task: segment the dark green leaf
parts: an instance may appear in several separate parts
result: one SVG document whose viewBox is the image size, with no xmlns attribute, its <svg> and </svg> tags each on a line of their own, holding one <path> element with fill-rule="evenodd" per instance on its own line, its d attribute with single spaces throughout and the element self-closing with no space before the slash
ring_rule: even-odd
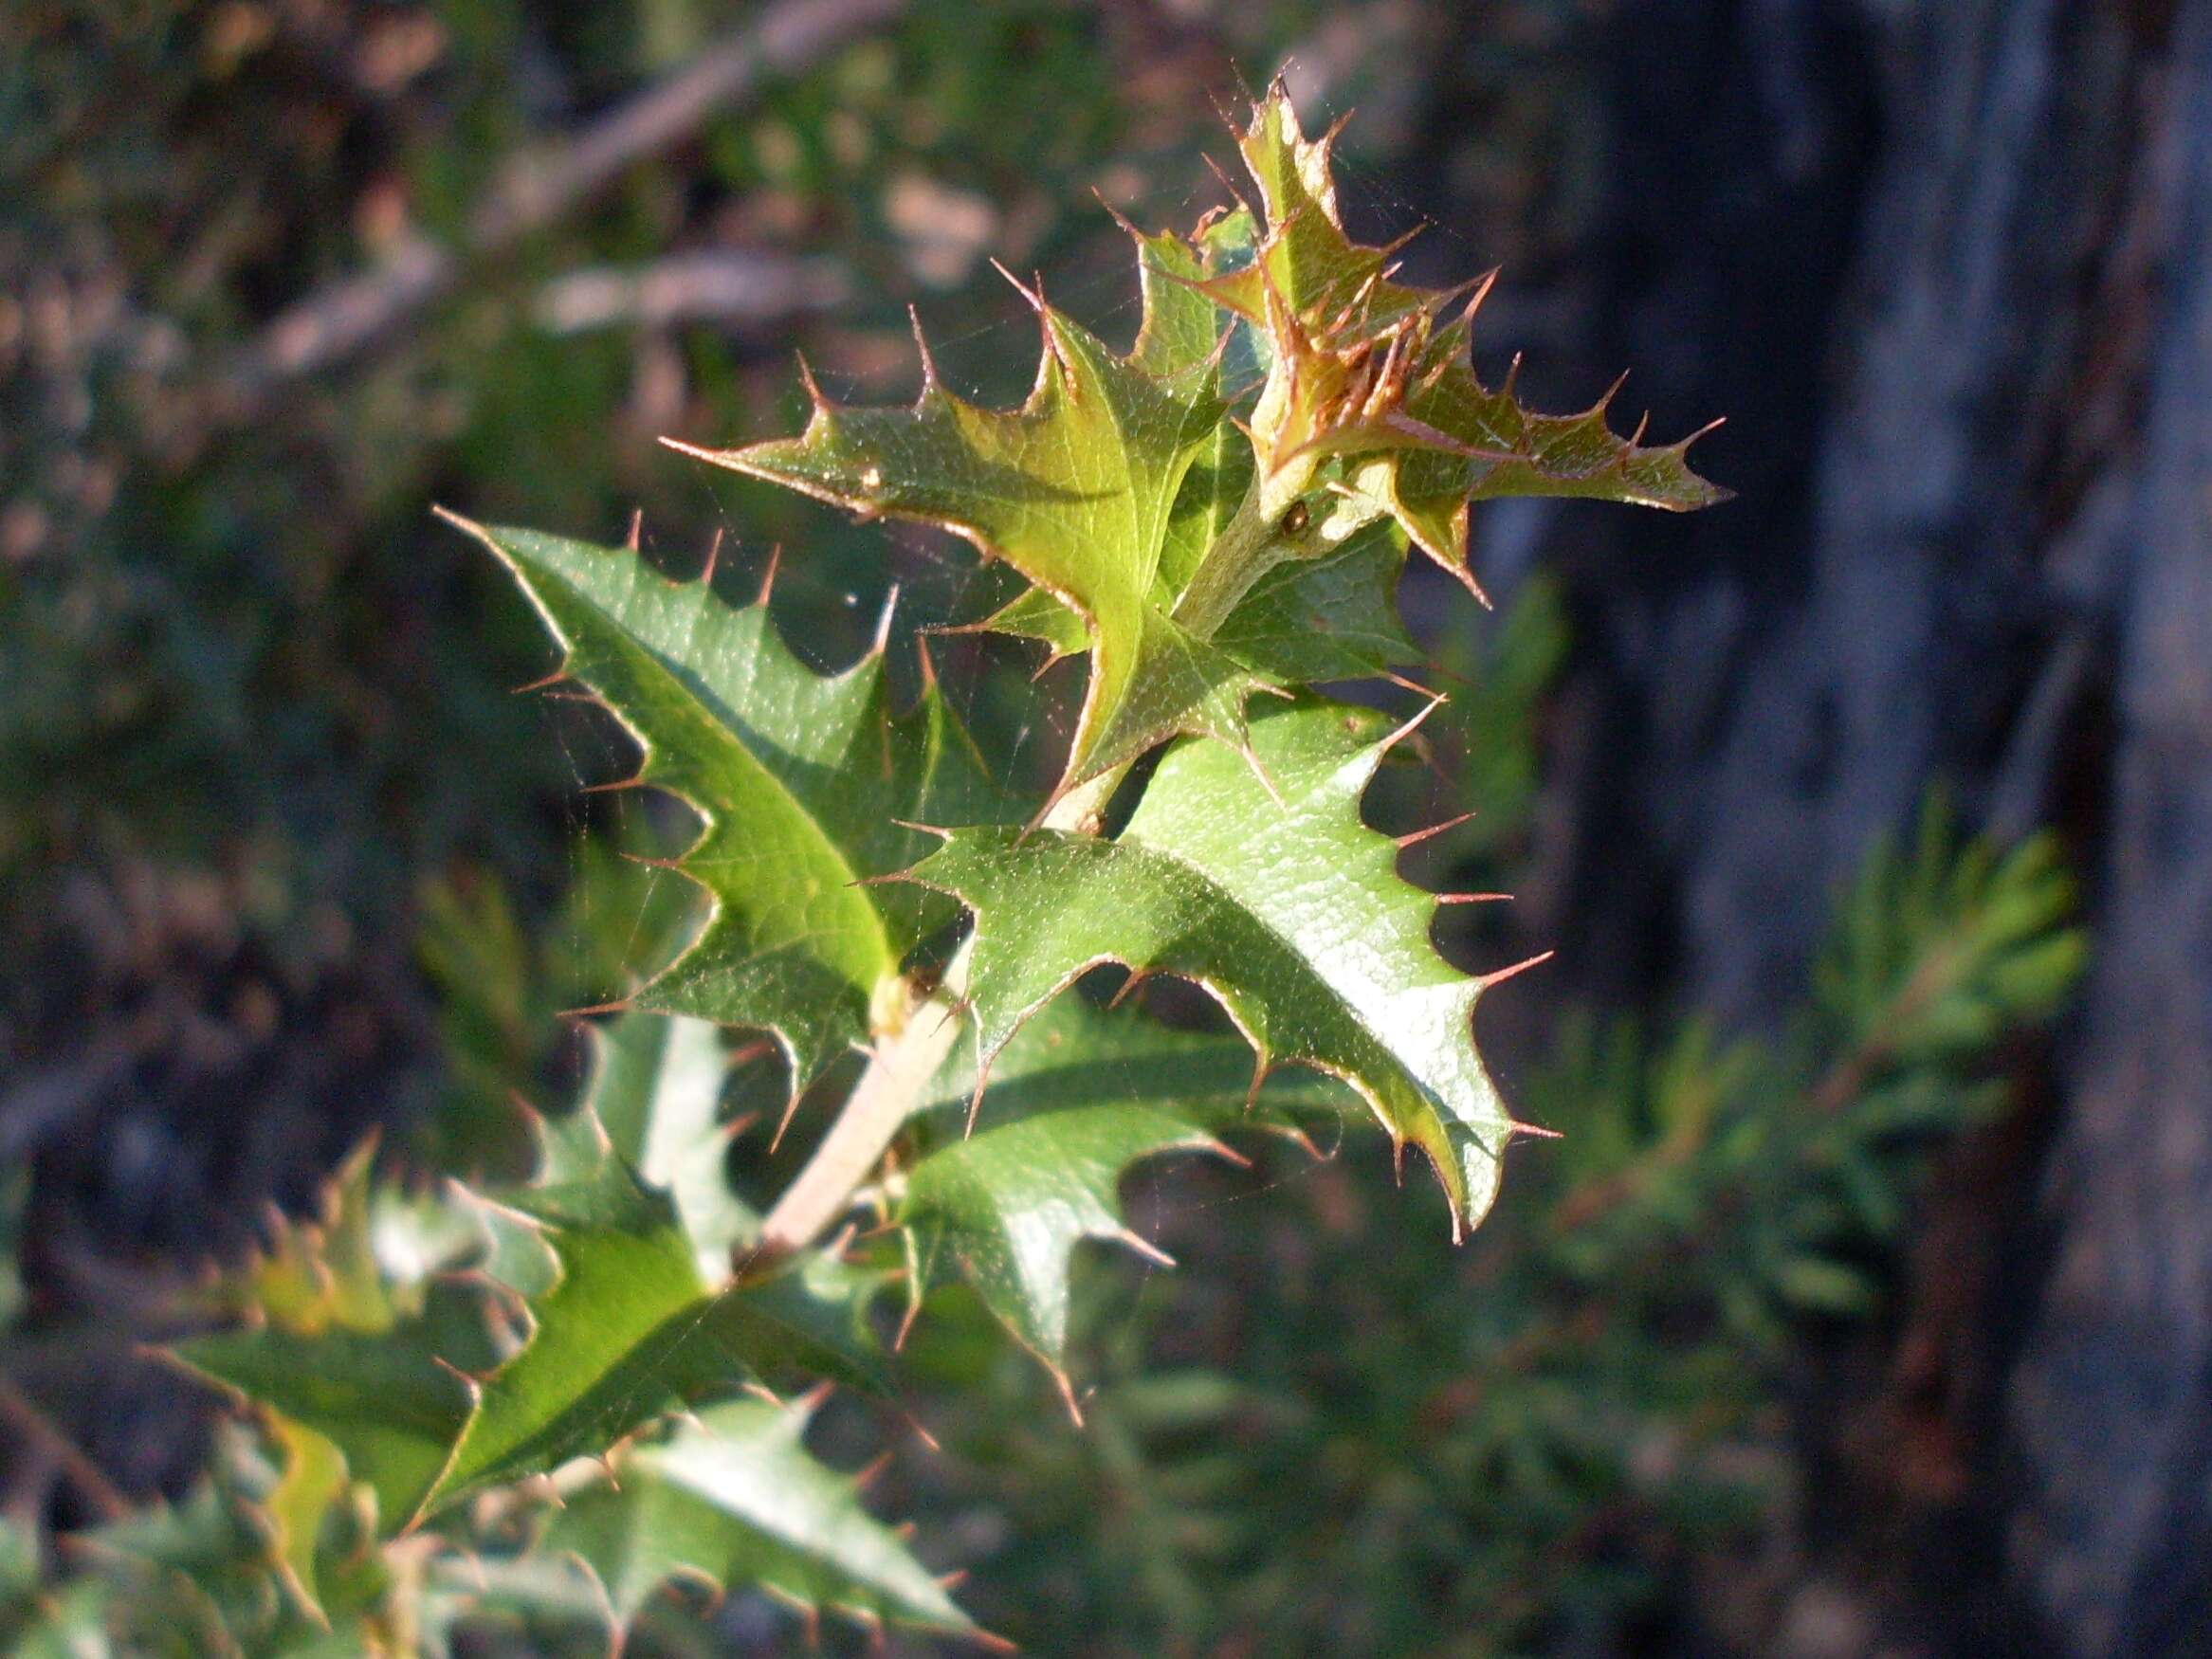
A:
<svg viewBox="0 0 2212 1659">
<path fill-rule="evenodd" d="M 706 828 L 679 866 L 711 894 L 716 909 L 698 940 L 635 999 L 646 1008 L 770 1031 L 787 1049 L 797 1088 L 868 1030 L 871 998 L 934 921 L 928 908 L 856 882 L 894 869 L 916 850 L 916 833 L 895 822 L 965 822 L 976 801 L 965 741 L 934 694 L 907 717 L 892 715 L 880 653 L 829 678 L 811 673 L 780 642 L 764 604 L 733 610 L 703 584 L 676 585 L 657 576 L 634 555 L 523 531 L 488 529 L 455 520 L 507 565 L 566 650 L 566 672 L 589 685 L 635 735 L 646 752 L 640 779 L 670 791 L 702 813 Z"/>
</svg>

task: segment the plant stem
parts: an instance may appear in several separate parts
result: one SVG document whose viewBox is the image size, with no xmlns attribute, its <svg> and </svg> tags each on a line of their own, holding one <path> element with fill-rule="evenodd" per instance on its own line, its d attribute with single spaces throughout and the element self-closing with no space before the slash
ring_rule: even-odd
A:
<svg viewBox="0 0 2212 1659">
<path fill-rule="evenodd" d="M 948 965 L 938 990 L 925 994 L 909 988 L 902 1019 L 877 1036 L 867 1066 L 815 1152 L 766 1215 L 759 1239 L 739 1265 L 740 1275 L 750 1276 L 814 1243 L 844 1212 L 856 1189 L 871 1175 L 898 1130 L 923 1103 L 925 1090 L 950 1054 L 963 1024 L 959 1009 L 966 985 L 970 945 L 963 943 Z M 1041 829 L 1094 834 L 1098 816 L 1129 769 L 1126 763 L 1068 793 L 1043 819 Z"/>
<path fill-rule="evenodd" d="M 867 1066 L 816 1151 L 771 1209 L 747 1267 L 780 1260 L 811 1244 L 844 1211 L 853 1192 L 871 1173 L 899 1128 L 919 1104 L 929 1083 L 950 1054 L 962 1025 L 954 1005 L 941 994 L 909 1001 L 903 1025 L 878 1038 Z M 955 965 L 965 964 L 964 949 Z"/>
<path fill-rule="evenodd" d="M 903 1018 L 878 1034 L 867 1067 L 815 1152 L 765 1217 L 760 1240 L 740 1265 L 740 1273 L 754 1273 L 814 1243 L 847 1208 L 855 1190 L 867 1179 L 950 1053 L 961 1025 L 958 1009 L 966 989 L 968 949 L 964 944 L 948 966 L 940 988 L 925 996 L 909 988 Z M 1259 577 L 1287 559 L 1316 557 L 1323 551 L 1317 527 L 1284 528 L 1278 520 L 1286 500 L 1294 500 L 1312 474 L 1309 465 L 1276 477 L 1271 488 L 1256 479 L 1237 511 L 1208 551 L 1176 610 L 1176 620 L 1197 638 L 1208 639 Z M 1046 814 L 1040 828 L 1072 833 L 1097 834 L 1105 808 L 1130 768 L 1124 763 L 1069 792 Z"/>
</svg>

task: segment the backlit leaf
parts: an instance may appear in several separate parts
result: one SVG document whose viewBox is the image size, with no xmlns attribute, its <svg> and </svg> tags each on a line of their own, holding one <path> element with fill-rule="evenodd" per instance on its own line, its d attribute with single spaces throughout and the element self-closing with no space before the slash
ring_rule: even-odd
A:
<svg viewBox="0 0 2212 1659">
<path fill-rule="evenodd" d="M 1155 594 L 1173 509 L 1187 469 L 1215 438 L 1222 414 L 1211 361 L 1190 357 L 1203 333 L 1189 320 L 1194 296 L 1145 259 L 1147 316 L 1131 356 L 1118 356 L 1089 332 L 1037 299 L 1044 337 L 1035 384 L 1025 405 L 1012 411 L 982 409 L 946 391 L 925 355 L 923 391 L 910 410 L 842 408 L 816 392 L 804 434 L 722 451 L 686 449 L 712 463 L 777 482 L 866 515 L 911 519 L 955 532 L 1008 563 L 1080 618 L 1090 651 L 1090 676 L 1062 789 L 1118 765 L 1176 731 L 1204 732 L 1238 743 L 1252 676 L 1171 618 Z"/>
</svg>

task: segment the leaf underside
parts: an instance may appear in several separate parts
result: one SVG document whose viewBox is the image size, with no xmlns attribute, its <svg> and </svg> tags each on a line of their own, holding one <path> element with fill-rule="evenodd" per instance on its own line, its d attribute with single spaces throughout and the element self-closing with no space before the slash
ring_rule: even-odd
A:
<svg viewBox="0 0 2212 1659">
<path fill-rule="evenodd" d="M 932 1115 L 955 1125 L 909 1172 L 899 1219 L 912 1231 L 922 1264 L 949 1259 L 1013 1335 L 1065 1382 L 1069 1304 L 1068 1272 L 1075 1247 L 1085 1240 L 1116 1242 L 1154 1253 L 1127 1226 L 1118 1203 L 1118 1183 L 1136 1162 L 1177 1150 L 1231 1156 L 1218 1136 L 1238 1127 L 1279 1125 L 1291 1107 L 1346 1114 L 1360 1109 L 1356 1096 L 1314 1074 L 1283 1074 L 1255 1093 L 1252 1051 L 1238 1039 L 1170 1031 L 1132 1011 L 1106 1013 L 1069 994 L 1055 999 L 1018 1030 L 994 1059 L 986 1095 L 971 1133 L 960 1132 L 976 1082 L 973 1058 L 958 1054 L 941 1080 Z"/>
</svg>

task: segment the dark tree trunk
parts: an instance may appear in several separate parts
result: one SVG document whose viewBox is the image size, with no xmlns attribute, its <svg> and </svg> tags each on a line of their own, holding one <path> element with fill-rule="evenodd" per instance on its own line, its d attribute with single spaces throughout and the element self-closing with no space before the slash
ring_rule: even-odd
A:
<svg viewBox="0 0 2212 1659">
<path fill-rule="evenodd" d="M 1640 996 L 1655 986 L 1757 1028 L 1793 998 L 1835 886 L 1939 779 L 1978 823 L 2008 835 L 2051 818 L 2069 830 L 2086 882 L 2096 962 L 2077 1016 L 2057 1036 L 2058 1102 L 2014 1190 L 1972 1197 L 2001 1261 L 1974 1323 L 2003 1334 L 1974 1416 L 1994 1579 L 2061 1650 L 2081 1654 L 2198 1652 L 2212 1647 L 2212 0 L 1933 0 L 1856 8 L 1816 0 L 1645 0 L 1618 13 L 1607 282 L 1594 359 L 1636 364 L 1642 402 L 1684 418 L 1732 417 L 1705 461 L 1743 500 L 1692 520 L 1577 517 L 1559 535 L 1581 624 L 1563 742 L 1575 860 L 1554 920 L 1590 992 Z"/>
<path fill-rule="evenodd" d="M 2022 1473 L 2019 1565 L 2081 1652 L 2203 1652 L 2212 1642 L 2212 6 L 2194 4 L 2178 20 L 2146 149 L 2140 195 L 2144 227 L 2161 256 L 2140 449 L 2112 470 L 2108 556 L 2120 568 L 2109 826 L 2100 865 L 2097 960 L 2071 1072 L 2072 1091 L 2044 1182 L 2056 1245 L 2013 1383 L 2009 1411 Z"/>
</svg>

